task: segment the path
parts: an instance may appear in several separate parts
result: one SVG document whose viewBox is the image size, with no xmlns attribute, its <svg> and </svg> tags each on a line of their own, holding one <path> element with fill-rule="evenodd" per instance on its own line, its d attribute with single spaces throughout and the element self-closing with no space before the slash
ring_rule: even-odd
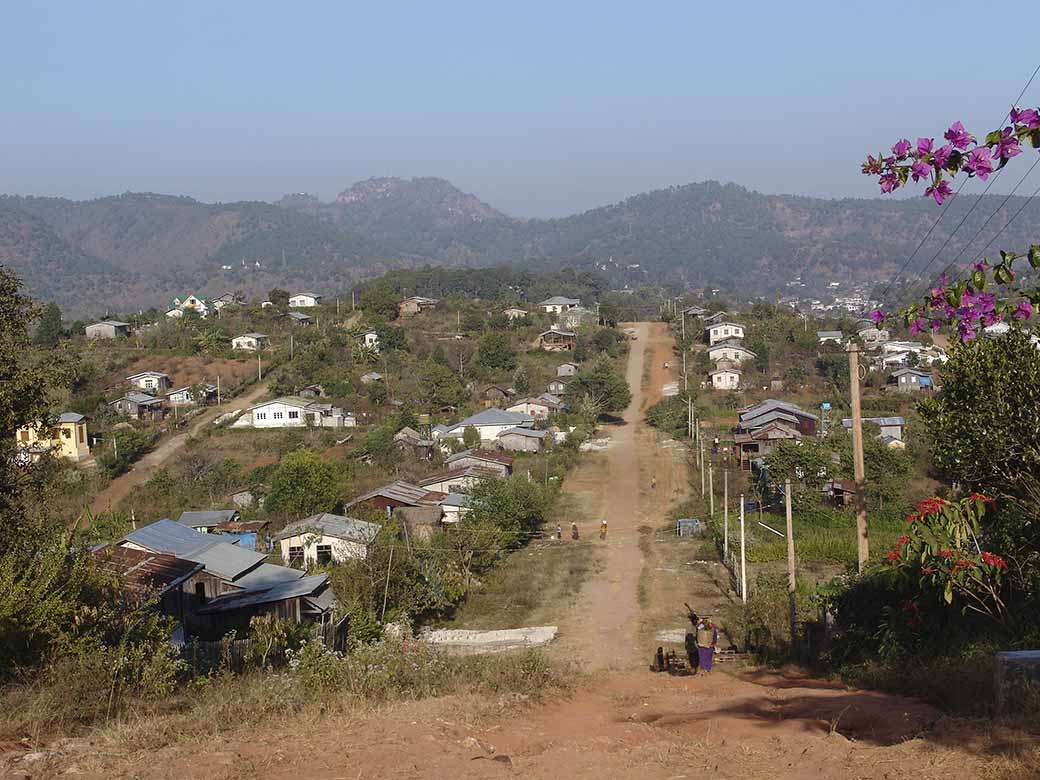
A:
<svg viewBox="0 0 1040 780">
<path fill-rule="evenodd" d="M 134 463 L 130 470 L 112 480 L 106 488 L 97 494 L 92 503 L 91 510 L 94 514 L 116 508 L 123 499 L 127 497 L 134 488 L 146 482 L 156 470 L 170 462 L 184 447 L 190 437 L 198 432 L 222 414 L 242 410 L 252 405 L 267 392 L 267 383 L 260 383 L 251 387 L 246 393 L 219 407 L 210 407 L 193 420 L 187 430 L 163 440 L 157 446 Z"/>
</svg>

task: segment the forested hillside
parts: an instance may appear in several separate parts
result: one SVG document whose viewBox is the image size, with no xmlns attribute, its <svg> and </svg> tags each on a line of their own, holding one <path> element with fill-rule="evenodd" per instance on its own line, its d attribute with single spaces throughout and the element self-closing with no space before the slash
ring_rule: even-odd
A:
<svg viewBox="0 0 1040 780">
<path fill-rule="evenodd" d="M 358 281 L 398 268 L 433 264 L 464 267 L 510 265 L 535 272 L 566 267 L 603 274 L 612 288 L 662 282 L 681 288 L 718 287 L 731 294 L 773 295 L 799 274 L 810 290 L 823 290 L 830 281 L 888 281 L 932 224 L 936 212 L 922 199 L 885 201 L 870 199 L 831 200 L 759 194 L 738 186 L 708 182 L 654 191 L 559 220 L 513 219 L 441 179 L 386 179 L 360 181 L 329 204 L 305 194 L 288 195 L 275 204 L 256 202 L 207 204 L 185 197 L 134 193 L 88 201 L 10 196 L 0 198 L 0 260 L 23 275 L 33 292 L 82 314 L 96 313 L 107 305 L 119 308 L 156 305 L 185 286 L 210 294 L 232 289 L 255 295 L 276 286 L 314 287 L 328 294 L 346 291 Z M 1013 197 L 991 218 L 1004 198 L 990 195 L 973 211 L 930 271 L 934 272 L 961 253 L 963 241 L 979 235 L 959 259 L 964 265 L 1025 205 L 994 247 L 1024 248 L 1038 238 L 1032 229 L 1040 218 L 1040 204 Z M 908 272 L 923 268 L 975 201 L 966 197 L 956 200 Z"/>
</svg>

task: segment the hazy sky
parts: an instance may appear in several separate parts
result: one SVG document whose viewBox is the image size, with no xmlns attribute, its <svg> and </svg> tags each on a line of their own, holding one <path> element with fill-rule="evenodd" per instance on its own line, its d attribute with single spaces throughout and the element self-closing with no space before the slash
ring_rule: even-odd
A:
<svg viewBox="0 0 1040 780">
<path fill-rule="evenodd" d="M 372 176 L 441 176 L 508 213 L 520 216 L 559 216 L 609 203 L 640 191 L 713 178 L 764 191 L 826 196 L 872 195 L 877 188 L 857 171 L 866 152 L 890 146 L 900 135 L 940 134 L 952 119 L 962 119 L 970 129 L 991 130 L 1038 63 L 1030 35 L 1040 16 L 1030 4 L 1017 4 L 997 46 L 960 31 L 995 29 L 1002 17 L 976 3 L 853 2 L 493 3 L 143 1 L 20 1 L 5 4 L 0 68 L 0 191 L 85 198 L 131 190 L 187 194 L 204 200 L 275 199 L 290 191 L 308 191 L 328 200 L 355 181 Z M 1022 102 L 1040 105 L 1040 76 Z"/>
</svg>

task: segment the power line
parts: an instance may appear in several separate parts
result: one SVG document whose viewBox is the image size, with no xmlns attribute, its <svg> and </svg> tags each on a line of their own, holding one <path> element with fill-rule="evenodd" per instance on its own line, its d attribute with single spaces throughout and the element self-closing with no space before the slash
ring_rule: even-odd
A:
<svg viewBox="0 0 1040 780">
<path fill-rule="evenodd" d="M 947 199 L 942 209 L 934 222 L 903 265 L 897 273 L 893 275 L 881 296 L 882 301 L 886 298 L 895 282 L 896 278 L 904 272 L 918 252 L 930 236 L 944 216 L 950 204 L 956 199 L 967 182 L 969 178 L 964 178 L 953 196 Z M 1021 99 L 1040 71 L 1040 64 L 1038 64 L 1015 100 L 1012 102 L 1012 106 L 1017 106 Z M 1004 121 L 1010 118 L 1010 111 L 1008 111 L 997 124 L 1002 125 Z M 955 234 L 957 229 L 956 228 L 950 238 Z M 964 220 L 963 220 L 958 225 L 958 229 Z M 988 192 L 989 184 L 986 188 Z M 922 271 L 920 275 L 924 275 Z"/>
</svg>

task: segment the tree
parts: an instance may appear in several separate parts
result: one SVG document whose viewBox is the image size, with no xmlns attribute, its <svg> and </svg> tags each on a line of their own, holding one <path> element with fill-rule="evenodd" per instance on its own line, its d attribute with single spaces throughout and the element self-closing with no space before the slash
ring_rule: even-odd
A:
<svg viewBox="0 0 1040 780">
<path fill-rule="evenodd" d="M 42 346 L 52 347 L 56 345 L 63 336 L 63 331 L 61 310 L 56 303 L 50 302 L 44 307 L 33 339 L 35 344 Z"/>
<path fill-rule="evenodd" d="M 799 442 L 786 440 L 779 443 L 765 460 L 770 478 L 774 484 L 780 484 L 786 479 L 791 479 L 794 483 L 803 485 L 808 490 L 818 489 L 830 476 L 833 466 L 830 447 L 818 440 L 805 439 Z"/>
<path fill-rule="evenodd" d="M 401 328 L 397 328 L 386 325 L 380 325 L 375 328 L 379 341 L 379 351 L 384 353 L 397 350 L 402 351 L 407 351 L 407 343 L 404 332 Z"/>
<path fill-rule="evenodd" d="M 274 288 L 268 292 L 268 300 L 279 307 L 289 307 L 290 292 L 280 288 Z"/>
<path fill-rule="evenodd" d="M 480 339 L 477 351 L 476 364 L 489 371 L 512 371 L 516 366 L 516 354 L 512 347 L 509 336 L 503 333 L 492 332 L 485 335 Z"/>
<path fill-rule="evenodd" d="M 331 511 L 339 503 L 343 478 L 340 468 L 335 464 L 322 460 L 318 454 L 309 450 L 297 450 L 286 455 L 272 475 L 271 486 L 264 506 L 270 511 L 291 516 L 302 516 Z"/>
<path fill-rule="evenodd" d="M 468 449 L 479 447 L 481 442 L 481 437 L 479 431 L 474 426 L 470 425 L 464 428 L 463 433 L 463 441 Z"/>
<path fill-rule="evenodd" d="M 518 394 L 525 396 L 531 391 L 530 379 L 526 371 L 523 366 L 519 366 L 514 373 L 513 380 L 513 385 Z"/>
<path fill-rule="evenodd" d="M 583 370 L 569 383 L 568 390 L 572 398 L 581 399 L 588 396 L 600 410 L 600 414 L 614 414 L 622 412 L 631 403 L 631 391 L 627 383 L 616 371 L 612 363 L 606 359 L 599 359 L 589 367 Z"/>
<path fill-rule="evenodd" d="M 418 367 L 418 377 L 422 391 L 422 400 L 435 407 L 440 407 L 448 405 L 458 405 L 462 400 L 465 390 L 458 376 L 448 367 L 428 359 Z"/>
<path fill-rule="evenodd" d="M 361 295 L 360 305 L 363 311 L 377 315 L 391 321 L 397 318 L 399 312 L 398 307 L 399 297 L 387 282 L 381 282 L 365 289 Z"/>
<path fill-rule="evenodd" d="M 520 476 L 515 476 L 505 479 L 487 479 L 479 481 L 472 491 L 471 509 L 469 515 L 474 523 L 491 522 L 507 534 L 506 543 L 514 545 L 520 542 L 524 534 L 537 531 L 544 523 L 551 505 L 552 491 L 547 486 Z"/>
</svg>

